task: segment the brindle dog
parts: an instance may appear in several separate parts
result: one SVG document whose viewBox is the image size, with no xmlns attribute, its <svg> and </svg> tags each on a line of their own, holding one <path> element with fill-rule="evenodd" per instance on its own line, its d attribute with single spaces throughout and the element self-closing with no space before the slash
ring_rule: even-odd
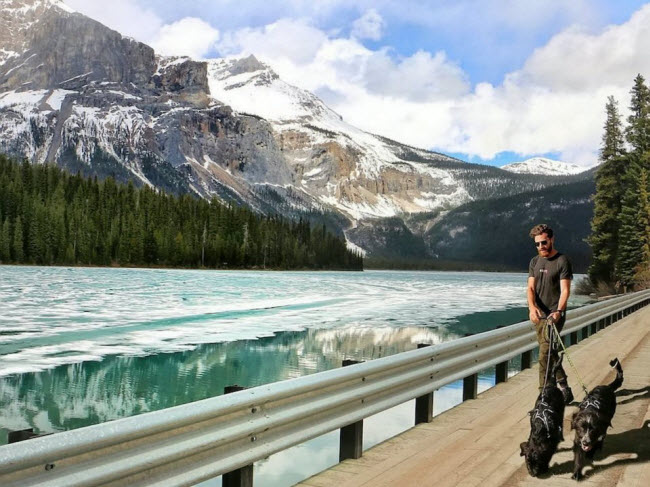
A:
<svg viewBox="0 0 650 487">
<path fill-rule="evenodd" d="M 557 450 L 557 446 L 563 439 L 563 422 L 565 407 L 563 395 L 556 385 L 555 376 L 556 370 L 561 366 L 563 355 L 561 355 L 554 365 L 546 385 L 537 398 L 534 409 L 529 412 L 530 418 L 531 431 L 528 440 L 520 444 L 520 455 L 525 457 L 526 466 L 530 475 L 536 477 L 548 471 L 549 466 L 552 456 Z"/>
<path fill-rule="evenodd" d="M 623 370 L 619 361 L 616 357 L 609 365 L 617 369 L 616 378 L 608 385 L 596 386 L 579 405 L 579 409 L 572 417 L 571 428 L 576 430 L 573 449 L 574 453 L 574 470 L 572 478 L 579 480 L 583 477 L 582 470 L 587 459 L 593 462 L 594 454 L 602 448 L 605 437 L 616 409 L 616 402 L 615 391 L 623 384 Z"/>
</svg>

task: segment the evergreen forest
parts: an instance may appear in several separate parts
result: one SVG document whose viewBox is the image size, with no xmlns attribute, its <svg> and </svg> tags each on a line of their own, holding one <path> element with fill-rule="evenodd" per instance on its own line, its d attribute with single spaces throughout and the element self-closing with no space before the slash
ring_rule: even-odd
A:
<svg viewBox="0 0 650 487">
<path fill-rule="evenodd" d="M 622 122 L 617 100 L 610 96 L 606 105 L 606 119 L 600 154 L 600 165 L 596 174 L 596 192 L 594 196 L 594 211 L 589 239 L 593 254 L 592 263 L 588 272 L 591 282 L 602 292 L 623 292 L 635 289 L 650 288 L 650 91 L 644 78 L 639 74 L 635 79 L 631 90 L 630 111 L 625 127 Z"/>
<path fill-rule="evenodd" d="M 100 181 L 70 174 L 53 165 L 33 165 L 26 161 L 19 163 L 0 154 L 0 264 L 185 267 L 192 268 L 325 269 L 362 270 L 363 257 L 347 249 L 345 241 L 327 230 L 323 224 L 313 228 L 307 220 L 290 221 L 274 215 L 262 216 L 245 207 L 194 198 L 188 195 L 172 196 L 146 186 L 141 188 L 117 183 L 111 178 Z"/>
</svg>

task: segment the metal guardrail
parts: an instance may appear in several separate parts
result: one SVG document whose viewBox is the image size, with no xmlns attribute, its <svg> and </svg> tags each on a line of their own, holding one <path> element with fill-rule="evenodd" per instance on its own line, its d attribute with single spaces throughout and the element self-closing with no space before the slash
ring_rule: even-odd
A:
<svg viewBox="0 0 650 487">
<path fill-rule="evenodd" d="M 491 366 L 497 365 L 497 382 L 507 380 L 507 361 L 522 354 L 522 368 L 530 367 L 530 353 L 538 345 L 531 323 L 523 322 L 511 326 L 359 364 L 253 388 L 188 404 L 0 447 L 0 486 L 152 486 L 156 485 L 179 486 L 191 485 L 247 466 L 272 454 L 339 428 L 345 429 L 374 414 L 415 398 L 433 400 L 433 391 L 460 378 L 465 380 L 464 398 L 476 397 L 476 373 Z M 580 329 L 593 332 L 650 303 L 650 290 L 615 298 L 569 311 L 562 335 L 570 335 L 572 343 Z M 431 401 L 428 415 L 418 421 L 431 420 Z"/>
</svg>

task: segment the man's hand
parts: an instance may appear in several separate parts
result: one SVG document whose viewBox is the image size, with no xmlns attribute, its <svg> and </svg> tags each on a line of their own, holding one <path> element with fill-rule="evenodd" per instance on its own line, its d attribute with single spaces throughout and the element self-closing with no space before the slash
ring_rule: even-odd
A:
<svg viewBox="0 0 650 487">
<path fill-rule="evenodd" d="M 539 308 L 535 306 L 534 306 L 530 308 L 529 317 L 530 321 L 537 325 L 538 324 L 539 324 L 541 317 L 542 319 L 543 314 Z"/>
</svg>

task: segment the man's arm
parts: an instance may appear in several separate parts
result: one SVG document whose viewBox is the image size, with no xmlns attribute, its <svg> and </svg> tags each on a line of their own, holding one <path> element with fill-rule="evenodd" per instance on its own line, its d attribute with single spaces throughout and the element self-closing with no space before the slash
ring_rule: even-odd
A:
<svg viewBox="0 0 650 487">
<path fill-rule="evenodd" d="M 566 312 L 568 300 L 570 295 L 571 279 L 561 279 L 560 282 L 561 293 L 560 298 L 558 304 L 558 311 L 562 311 Z M 557 322 L 561 318 L 561 314 L 557 312 L 552 313 L 553 320 Z"/>
<path fill-rule="evenodd" d="M 529 312 L 529 318 L 534 324 L 538 324 L 543 314 L 537 306 L 535 302 L 535 277 L 528 277 L 527 296 Z"/>
</svg>

